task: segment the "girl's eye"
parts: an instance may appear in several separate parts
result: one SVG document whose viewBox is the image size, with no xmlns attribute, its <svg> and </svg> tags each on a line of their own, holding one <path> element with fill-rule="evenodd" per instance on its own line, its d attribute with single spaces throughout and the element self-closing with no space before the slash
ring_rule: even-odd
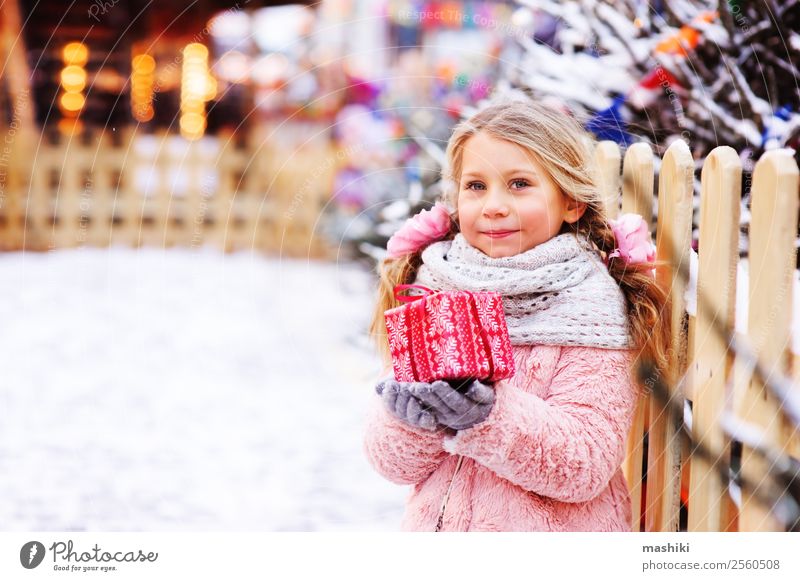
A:
<svg viewBox="0 0 800 581">
<path fill-rule="evenodd" d="M 522 179 L 517 179 L 512 181 L 512 184 L 522 184 L 522 185 L 518 187 L 522 188 L 530 186 L 529 185 L 529 184 L 526 180 Z"/>
<path fill-rule="evenodd" d="M 484 185 L 482 183 L 473 181 L 466 184 L 465 189 L 470 190 L 474 190 L 477 188 L 473 188 L 473 186 L 480 186 L 476 189 L 481 189 Z"/>
</svg>

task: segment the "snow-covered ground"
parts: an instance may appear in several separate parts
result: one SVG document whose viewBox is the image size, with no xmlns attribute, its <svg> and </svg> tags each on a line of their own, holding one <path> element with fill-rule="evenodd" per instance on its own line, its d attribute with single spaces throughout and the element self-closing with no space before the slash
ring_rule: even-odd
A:
<svg viewBox="0 0 800 581">
<path fill-rule="evenodd" d="M 362 433 L 379 363 L 365 336 L 374 283 L 368 273 L 352 265 L 269 259 L 248 253 L 224 255 L 211 251 L 112 248 L 107 250 L 85 248 L 44 253 L 0 253 L 0 325 L 0 526 L 4 530 L 108 530 L 115 531 L 232 530 L 292 531 L 397 530 L 407 489 L 382 480 L 369 466 L 362 451 Z"/>
</svg>

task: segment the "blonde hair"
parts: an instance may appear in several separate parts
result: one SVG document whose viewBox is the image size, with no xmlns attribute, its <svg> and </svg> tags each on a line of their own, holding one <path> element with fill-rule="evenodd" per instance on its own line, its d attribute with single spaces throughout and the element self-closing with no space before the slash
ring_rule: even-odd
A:
<svg viewBox="0 0 800 581">
<path fill-rule="evenodd" d="M 609 224 L 603 200 L 596 182 L 596 172 L 593 153 L 596 142 L 593 136 L 584 130 L 577 119 L 561 111 L 529 101 L 509 101 L 492 104 L 456 126 L 449 140 L 446 151 L 447 166 L 443 171 L 444 189 L 443 202 L 455 209 L 450 231 L 443 239 L 452 239 L 458 231 L 457 200 L 465 141 L 480 131 L 521 146 L 532 154 L 548 173 L 563 194 L 587 205 L 583 215 L 574 223 L 563 223 L 560 233 L 584 234 L 593 247 L 587 250 L 598 252 L 604 259 L 615 247 L 615 238 Z M 627 265 L 615 258 L 608 261 L 608 270 L 625 294 L 630 332 L 637 355 L 649 360 L 664 374 L 667 370 L 670 330 L 667 316 L 668 294 L 658 286 L 649 272 L 651 268 L 640 265 Z M 383 260 L 379 267 L 380 277 L 378 298 L 370 327 L 370 332 L 387 367 L 391 362 L 383 312 L 399 305 L 393 295 L 394 285 L 413 283 L 421 262 L 421 250 L 399 258 Z"/>
</svg>

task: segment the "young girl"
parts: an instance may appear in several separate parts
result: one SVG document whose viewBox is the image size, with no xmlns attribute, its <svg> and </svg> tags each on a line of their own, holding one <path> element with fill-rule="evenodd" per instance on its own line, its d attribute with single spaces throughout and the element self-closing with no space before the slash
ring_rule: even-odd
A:
<svg viewBox="0 0 800 581">
<path fill-rule="evenodd" d="M 399 304 L 392 293 L 396 284 L 415 283 L 437 290 L 497 291 L 502 295 L 516 369 L 515 376 L 492 384 L 476 381 L 466 390 L 454 390 L 447 382 L 417 383 L 396 382 L 392 374 L 380 381 L 364 438 L 365 453 L 375 470 L 394 483 L 412 485 L 401 529 L 415 531 L 631 531 L 631 508 L 627 484 L 620 468 L 639 390 L 631 373 L 638 357 L 646 357 L 665 370 L 669 330 L 662 312 L 668 298 L 653 280 L 654 251 L 641 216 L 626 215 L 618 221 L 607 220 L 592 168 L 594 142 L 575 119 L 562 112 L 524 101 L 494 104 L 458 125 L 448 143 L 445 204 L 454 209 L 452 217 L 441 202 L 416 217 L 391 239 L 381 270 L 381 283 L 371 331 L 376 336 L 389 373 L 391 369 L 383 312 Z M 630 239 L 644 233 L 644 243 L 629 245 Z"/>
</svg>

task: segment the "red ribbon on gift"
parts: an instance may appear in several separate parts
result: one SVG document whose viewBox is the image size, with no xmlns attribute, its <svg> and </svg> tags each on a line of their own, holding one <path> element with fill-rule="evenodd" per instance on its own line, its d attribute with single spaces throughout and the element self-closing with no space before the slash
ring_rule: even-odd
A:
<svg viewBox="0 0 800 581">
<path fill-rule="evenodd" d="M 394 295 L 397 300 L 404 303 L 412 302 L 430 294 L 434 294 L 435 291 L 422 285 L 410 284 L 403 284 L 394 286 Z M 413 295 L 404 295 L 398 294 L 403 291 L 411 289 L 414 288 L 424 290 L 423 294 Z"/>
</svg>

